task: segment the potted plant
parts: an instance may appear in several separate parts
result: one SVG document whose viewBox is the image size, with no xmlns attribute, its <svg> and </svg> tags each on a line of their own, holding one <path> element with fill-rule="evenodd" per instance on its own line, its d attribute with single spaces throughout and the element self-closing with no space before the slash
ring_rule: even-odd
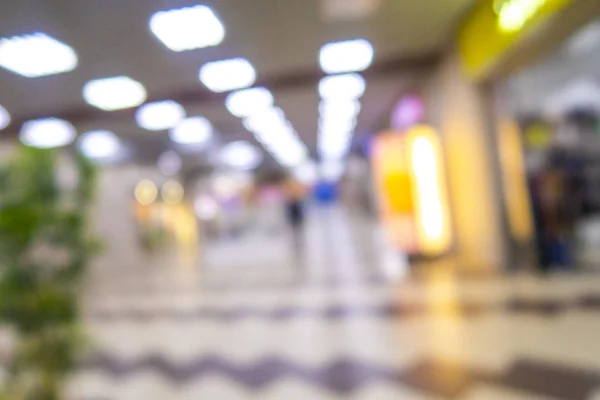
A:
<svg viewBox="0 0 600 400">
<path fill-rule="evenodd" d="M 6 381 L 0 399 L 39 400 L 61 400 L 65 380 L 74 366 L 82 346 L 78 295 L 86 265 L 98 247 L 98 242 L 89 234 L 88 213 L 92 201 L 95 169 L 83 156 L 76 156 L 77 183 L 71 188 L 64 188 L 59 182 L 55 151 L 21 147 L 13 158 L 0 163 L 0 321 L 14 332 L 14 344 Z"/>
</svg>

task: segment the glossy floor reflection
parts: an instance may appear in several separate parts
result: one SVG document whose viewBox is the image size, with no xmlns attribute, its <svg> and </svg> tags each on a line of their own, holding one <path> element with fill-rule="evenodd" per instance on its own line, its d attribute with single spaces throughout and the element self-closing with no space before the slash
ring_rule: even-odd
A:
<svg viewBox="0 0 600 400">
<path fill-rule="evenodd" d="M 402 260 L 392 260 L 380 243 L 375 225 L 332 208 L 314 216 L 307 226 L 305 261 L 296 263 L 284 237 L 271 242 L 256 237 L 252 246 L 222 249 L 222 266 L 214 256 L 211 265 L 151 265 L 142 275 L 139 268 L 108 285 L 103 282 L 88 293 L 85 320 L 96 347 L 84 358 L 70 389 L 72 399 L 375 399 L 492 399 L 596 399 L 600 384 L 600 349 L 597 344 L 600 322 L 600 277 L 589 275 L 568 275 L 543 278 L 522 276 L 459 280 L 443 274 L 411 281 Z M 252 255 L 258 245 L 264 261 L 258 264 Z"/>
</svg>

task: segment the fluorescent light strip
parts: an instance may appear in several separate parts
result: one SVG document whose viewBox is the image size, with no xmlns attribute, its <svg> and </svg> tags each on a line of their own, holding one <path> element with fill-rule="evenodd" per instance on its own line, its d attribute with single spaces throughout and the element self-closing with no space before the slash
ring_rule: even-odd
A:
<svg viewBox="0 0 600 400">
<path fill-rule="evenodd" d="M 361 106 L 359 100 L 364 93 L 366 86 L 364 78 L 357 74 L 347 74 L 324 77 L 319 84 L 319 92 L 322 98 L 319 108 L 320 114 L 319 125 L 318 150 L 323 162 L 321 173 L 323 179 L 336 180 L 343 174 L 343 160 L 350 150 L 353 136 Z"/>
<path fill-rule="evenodd" d="M 0 39 L 0 66 L 18 74 L 30 78 L 39 77 L 72 71 L 78 65 L 78 58 L 73 48 L 43 33 L 36 32 L 30 34 Z"/>
<path fill-rule="evenodd" d="M 298 136 L 290 122 L 286 119 L 285 114 L 280 108 L 273 106 L 273 96 L 266 88 L 251 88 L 250 89 L 240 90 L 229 94 L 226 100 L 226 106 L 231 113 L 238 117 L 243 117 L 243 125 L 254 135 L 256 139 L 275 159 L 278 163 L 287 167 L 295 167 L 305 162 L 308 158 L 308 149 Z"/>
</svg>

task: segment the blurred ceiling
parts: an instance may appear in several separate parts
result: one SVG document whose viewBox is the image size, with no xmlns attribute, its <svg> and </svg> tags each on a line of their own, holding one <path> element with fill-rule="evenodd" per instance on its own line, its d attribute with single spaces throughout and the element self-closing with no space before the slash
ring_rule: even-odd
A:
<svg viewBox="0 0 600 400">
<path fill-rule="evenodd" d="M 354 38 L 365 38 L 373 44 L 376 53 L 373 64 L 365 73 L 367 88 L 356 131 L 359 136 L 377 128 L 385 114 L 403 92 L 418 86 L 426 71 L 447 44 L 460 19 L 472 4 L 473 0 L 184 0 L 99 0 L 77 1 L 53 0 L 3 0 L 0 6 L 0 38 L 37 31 L 44 32 L 74 48 L 79 58 L 79 66 L 72 72 L 37 78 L 24 78 L 0 67 L 0 103 L 12 114 L 13 122 L 0 136 L 15 137 L 21 123 L 29 119 L 54 116 L 70 120 L 80 133 L 92 128 L 110 129 L 131 144 L 137 161 L 154 161 L 158 154 L 170 146 L 165 132 L 149 132 L 138 127 L 133 118 L 134 110 L 103 112 L 85 103 L 81 94 L 84 83 L 92 79 L 126 74 L 146 86 L 149 100 L 174 99 L 184 105 L 188 115 L 202 115 L 212 122 L 222 141 L 253 139 L 239 119 L 229 114 L 224 105 L 225 94 L 213 94 L 198 81 L 198 70 L 205 62 L 235 57 L 246 57 L 257 70 L 257 85 L 264 85 L 273 92 L 276 104 L 282 108 L 302 139 L 314 153 L 316 145 L 318 109 L 317 83 L 323 75 L 318 64 L 319 49 L 324 43 Z M 148 19 L 156 11 L 183 7 L 203 3 L 210 6 L 220 18 L 226 29 L 226 38 L 219 46 L 177 53 L 167 49 L 148 29 Z"/>
</svg>

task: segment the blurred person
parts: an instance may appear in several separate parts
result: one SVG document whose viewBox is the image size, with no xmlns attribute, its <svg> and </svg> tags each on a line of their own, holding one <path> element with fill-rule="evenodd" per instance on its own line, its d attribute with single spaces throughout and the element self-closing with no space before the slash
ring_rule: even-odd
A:
<svg viewBox="0 0 600 400">
<path fill-rule="evenodd" d="M 539 265 L 543 273 L 548 271 L 552 268 L 564 268 L 572 266 L 574 260 L 573 253 L 576 222 L 581 214 L 583 197 L 583 179 L 582 162 L 577 146 L 576 132 L 566 132 L 560 129 L 555 133 L 553 143 L 551 148 L 544 150 L 539 149 L 529 154 L 528 176 L 536 237 L 536 243 Z"/>
<path fill-rule="evenodd" d="M 548 189 L 546 205 L 546 211 L 548 215 L 551 256 L 554 266 L 563 267 L 571 267 L 574 261 L 573 253 L 575 245 L 575 235 L 576 225 L 582 214 L 584 194 L 584 184 L 583 161 L 579 145 L 579 134 L 573 125 L 567 124 L 556 131 L 555 144 L 550 155 L 550 163 L 548 171 Z"/>
<path fill-rule="evenodd" d="M 303 184 L 292 178 L 288 177 L 283 183 L 282 190 L 284 196 L 285 208 L 285 214 L 286 220 L 292 231 L 294 251 L 297 258 L 299 259 L 303 256 L 304 250 L 304 242 L 303 238 L 305 217 L 304 202 L 306 195 L 306 188 Z"/>
</svg>

